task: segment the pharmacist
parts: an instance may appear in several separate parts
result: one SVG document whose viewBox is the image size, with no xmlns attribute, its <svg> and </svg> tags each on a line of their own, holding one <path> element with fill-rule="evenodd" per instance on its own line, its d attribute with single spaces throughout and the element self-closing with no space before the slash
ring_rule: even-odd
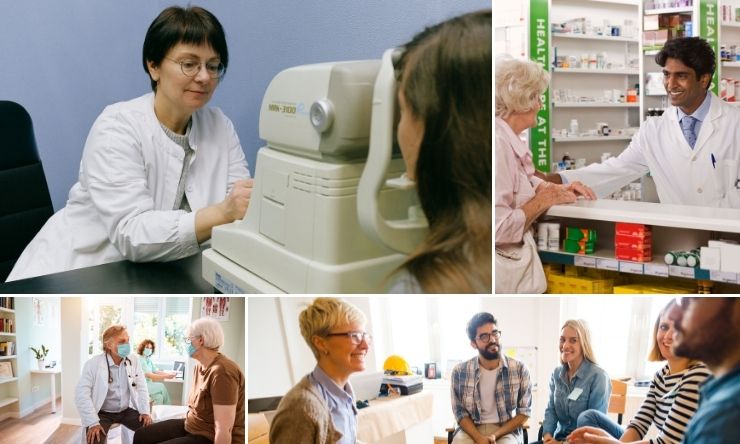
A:
<svg viewBox="0 0 740 444">
<path fill-rule="evenodd" d="M 708 90 L 716 65 L 714 52 L 705 40 L 698 37 L 671 39 L 654 58 L 663 69 L 664 83 L 671 105 L 660 117 L 647 119 L 626 149 L 617 157 L 579 169 L 547 175 L 546 180 L 557 183 L 580 181 L 589 186 L 602 198 L 649 172 L 654 179 L 661 204 L 672 204 L 740 208 L 740 194 L 735 187 L 740 151 L 740 111 L 725 103 Z"/>
</svg>

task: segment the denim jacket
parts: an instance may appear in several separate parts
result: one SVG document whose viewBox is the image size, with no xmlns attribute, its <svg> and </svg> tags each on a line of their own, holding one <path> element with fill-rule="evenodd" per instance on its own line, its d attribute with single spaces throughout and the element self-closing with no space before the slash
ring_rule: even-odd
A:
<svg viewBox="0 0 740 444">
<path fill-rule="evenodd" d="M 602 368 L 585 359 L 570 382 L 567 375 L 568 369 L 567 365 L 561 365 L 554 370 L 551 376 L 549 384 L 549 399 L 544 418 L 543 427 L 543 434 L 550 434 L 558 440 L 564 440 L 576 427 L 577 419 L 580 413 L 589 409 L 596 409 L 606 414 L 611 390 L 610 378 Z M 580 394 L 576 398 L 575 393 L 580 390 Z"/>
</svg>

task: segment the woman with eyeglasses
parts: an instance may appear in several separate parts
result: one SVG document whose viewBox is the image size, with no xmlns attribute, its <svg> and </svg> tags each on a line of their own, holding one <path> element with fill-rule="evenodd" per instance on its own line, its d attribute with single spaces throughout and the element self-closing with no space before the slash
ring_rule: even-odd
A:
<svg viewBox="0 0 740 444">
<path fill-rule="evenodd" d="M 156 349 L 154 342 L 149 339 L 145 339 L 139 345 L 137 349 L 137 353 L 140 357 L 141 365 L 145 376 L 150 398 L 154 405 L 167 405 L 171 404 L 170 396 L 166 387 L 162 381 L 172 378 L 176 372 L 170 372 L 160 371 L 152 361 L 152 357 Z"/>
<path fill-rule="evenodd" d="M 71 189 L 66 206 L 50 218 L 22 254 L 8 278 L 9 281 L 123 260 L 138 262 L 176 260 L 200 252 L 200 244 L 211 238 L 212 227 L 243 218 L 250 199 L 252 186 L 244 154 L 232 123 L 220 109 L 206 106 L 225 74 L 229 59 L 224 31 L 216 17 L 203 8 L 174 6 L 166 9 L 152 22 L 144 39 L 142 61 L 153 91 L 135 99 L 107 106 L 92 126 L 84 148 L 77 182 Z"/>
<path fill-rule="evenodd" d="M 684 357 L 677 356 L 672 352 L 673 338 L 676 331 L 674 321 L 668 316 L 676 304 L 675 300 L 671 300 L 659 313 L 652 332 L 652 347 L 647 360 L 655 362 L 666 361 L 666 365 L 655 374 L 646 398 L 636 415 L 625 429 L 602 412 L 590 410 L 582 413 L 578 419 L 578 428 L 569 437 L 569 441 L 574 444 L 590 442 L 592 438 L 602 443 L 665 444 L 682 443 L 688 424 L 699 406 L 699 388 L 711 374 L 708 368 L 704 363 Z M 658 431 L 657 438 L 644 438 L 653 424 Z"/>
<path fill-rule="evenodd" d="M 134 436 L 134 444 L 150 444 L 168 442 L 183 444 L 215 443 L 220 444 L 245 443 L 245 414 L 244 407 L 245 385 L 244 374 L 236 363 L 218 351 L 224 343 L 224 332 L 219 322 L 210 318 L 202 318 L 193 322 L 186 331 L 187 354 L 197 362 L 193 370 L 193 377 L 188 400 L 188 408 L 185 419 L 171 419 L 156 423 Z"/>
<path fill-rule="evenodd" d="M 542 444 L 563 444 L 571 432 L 576 429 L 579 415 L 583 412 L 590 409 L 606 413 L 611 392 L 611 381 L 605 370 L 598 366 L 592 349 L 590 332 L 584 320 L 567 320 L 561 329 L 559 342 L 560 364 L 552 373 L 549 384 L 549 400 L 545 411 L 542 429 Z"/>
<path fill-rule="evenodd" d="M 97 444 L 107 442 L 108 431 L 115 422 L 133 431 L 152 424 L 152 419 L 150 415 L 149 396 L 143 370 L 137 356 L 131 353 L 131 348 L 126 327 L 122 325 L 112 325 L 103 332 L 102 339 L 103 353 L 92 357 L 85 363 L 75 390 L 75 405 L 79 413 L 81 424 L 85 431 L 85 444 Z"/>
<path fill-rule="evenodd" d="M 318 361 L 313 371 L 298 382 L 281 400 L 271 425 L 269 438 L 271 443 L 312 444 L 354 444 L 357 440 L 357 410 L 349 378 L 351 374 L 365 370 L 365 361 L 372 338 L 365 330 L 366 319 L 363 313 L 352 304 L 333 298 L 317 298 L 310 306 L 301 312 L 299 319 L 301 334 Z"/>
</svg>

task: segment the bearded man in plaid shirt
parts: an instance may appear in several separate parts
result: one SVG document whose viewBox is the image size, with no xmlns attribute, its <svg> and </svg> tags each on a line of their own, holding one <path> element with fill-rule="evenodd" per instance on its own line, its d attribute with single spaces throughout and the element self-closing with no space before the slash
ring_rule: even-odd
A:
<svg viewBox="0 0 740 444">
<path fill-rule="evenodd" d="M 475 315 L 467 324 L 467 332 L 471 346 L 478 351 L 478 356 L 457 365 L 452 372 L 451 381 L 452 410 L 461 429 L 454 437 L 453 444 L 521 444 L 521 426 L 531 414 L 531 386 L 529 373 L 524 363 L 502 355 L 500 341 L 501 331 L 497 329 L 497 322 L 491 313 L 482 312 Z"/>
</svg>

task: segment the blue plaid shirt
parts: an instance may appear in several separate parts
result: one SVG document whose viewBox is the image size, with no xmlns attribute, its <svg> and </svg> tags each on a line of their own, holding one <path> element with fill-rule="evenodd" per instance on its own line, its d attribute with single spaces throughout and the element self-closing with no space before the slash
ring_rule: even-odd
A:
<svg viewBox="0 0 740 444">
<path fill-rule="evenodd" d="M 531 386 L 529 373 L 525 365 L 519 361 L 502 355 L 500 362 L 500 370 L 494 393 L 480 393 L 480 373 L 478 356 L 457 365 L 452 372 L 451 381 L 451 395 L 453 412 L 458 423 L 465 417 L 470 417 L 475 424 L 480 424 L 481 396 L 494 396 L 496 403 L 498 415 L 502 423 L 508 421 L 518 414 L 531 415 Z"/>
</svg>

